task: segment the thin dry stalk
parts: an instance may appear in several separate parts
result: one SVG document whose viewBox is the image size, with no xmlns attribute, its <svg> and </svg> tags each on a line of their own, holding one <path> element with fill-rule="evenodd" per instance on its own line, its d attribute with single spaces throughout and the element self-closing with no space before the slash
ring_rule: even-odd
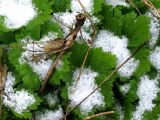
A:
<svg viewBox="0 0 160 120">
<path fill-rule="evenodd" d="M 4 84 L 6 77 L 7 73 L 7 69 L 6 65 L 1 65 L 1 62 L 0 65 L 0 120 L 2 116 L 2 107 L 3 103 L 2 105 L 3 98 L 3 94 Z"/>
<path fill-rule="evenodd" d="M 156 18 L 160 19 L 160 9 L 156 8 L 151 1 L 147 0 L 142 0 L 144 4 L 148 7 L 151 12 Z"/>
<path fill-rule="evenodd" d="M 82 120 L 90 120 L 97 117 L 111 114 L 116 113 L 113 111 L 109 111 L 107 112 L 103 112 L 89 116 Z"/>
<path fill-rule="evenodd" d="M 42 93 L 46 86 L 46 84 L 47 84 L 49 79 L 53 73 L 56 67 L 56 66 L 61 58 L 65 52 L 66 51 L 61 51 L 63 52 L 60 52 L 55 61 L 52 65 L 48 71 L 46 77 L 45 75 L 44 81 L 41 88 L 40 89 L 39 93 Z"/>
<path fill-rule="evenodd" d="M 140 11 L 137 7 L 132 0 L 128 0 L 131 5 L 136 9 L 140 16 L 141 15 L 142 15 Z"/>
<path fill-rule="evenodd" d="M 77 0 L 81 6 L 83 10 L 90 22 L 93 30 L 93 34 L 91 42 L 89 43 L 89 47 L 87 49 L 86 54 L 83 61 L 82 65 L 81 65 L 79 74 L 76 81 L 78 81 L 79 80 L 82 73 L 82 71 L 86 62 L 89 52 L 91 48 L 96 37 L 97 31 L 96 32 L 96 28 L 94 24 L 94 23 L 89 14 L 80 0 Z"/>
</svg>

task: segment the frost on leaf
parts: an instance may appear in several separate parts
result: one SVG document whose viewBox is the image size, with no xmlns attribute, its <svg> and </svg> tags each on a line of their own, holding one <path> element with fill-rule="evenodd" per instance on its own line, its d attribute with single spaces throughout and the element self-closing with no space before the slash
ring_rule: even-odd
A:
<svg viewBox="0 0 160 120">
<path fill-rule="evenodd" d="M 11 29 L 18 28 L 24 25 L 25 25 L 36 16 L 37 12 L 36 14 L 36 9 L 34 5 L 32 4 L 32 0 L 1 0 L 0 3 L 0 14 L 2 17 L 3 15 L 5 19 L 4 21 L 7 27 Z"/>
<path fill-rule="evenodd" d="M 44 112 L 39 112 L 41 111 L 37 112 L 36 112 L 35 116 L 35 120 L 60 120 L 63 116 L 63 112 L 62 108 L 59 107 L 59 109 L 54 111 L 50 110 L 44 110 Z"/>
<path fill-rule="evenodd" d="M 81 2 L 81 4 L 82 2 L 87 12 L 91 12 L 93 7 L 92 8 L 93 4 L 93 0 L 80 0 Z M 83 10 L 81 6 L 80 5 L 77 0 L 72 0 L 71 3 L 71 7 L 72 11 L 77 12 L 79 12 Z"/>
<path fill-rule="evenodd" d="M 156 105 L 151 102 L 157 97 L 157 93 L 159 92 L 158 83 L 157 79 L 153 80 L 150 80 L 148 76 L 146 75 L 145 75 L 140 78 L 140 82 L 138 87 L 137 94 L 139 96 L 140 100 L 138 106 L 137 105 L 136 110 L 133 114 L 133 116 L 132 120 L 142 120 L 143 118 L 143 116 L 142 116 L 145 111 L 152 111 L 153 107 Z"/>
<path fill-rule="evenodd" d="M 90 69 L 88 68 L 87 68 L 83 69 L 83 70 L 79 80 L 77 82 L 77 78 L 79 74 L 80 70 L 78 69 L 74 72 L 73 77 L 73 81 L 72 85 L 68 88 L 68 95 L 69 99 L 71 102 L 70 106 L 75 106 L 81 102 L 81 100 L 82 100 L 94 90 L 98 87 L 97 86 L 95 83 L 95 78 L 98 74 Z M 88 114 L 86 113 L 91 112 L 91 110 L 95 107 L 100 107 L 104 106 L 105 102 L 104 104 L 104 97 L 100 92 L 100 90 L 98 90 L 93 94 L 86 100 L 80 105 L 80 111 L 84 114 Z"/>
<path fill-rule="evenodd" d="M 125 84 L 121 86 L 120 87 L 120 92 L 121 90 L 123 94 L 129 93 L 128 92 L 130 89 L 130 84 Z"/>
<path fill-rule="evenodd" d="M 155 45 L 157 41 L 159 36 L 160 26 L 158 19 L 149 12 L 148 11 L 147 16 L 149 16 L 151 20 L 150 23 L 150 28 L 151 38 L 149 42 L 150 49 L 151 47 L 152 49 Z"/>
<path fill-rule="evenodd" d="M 21 91 L 15 91 L 13 87 L 14 83 L 15 83 L 15 79 L 12 75 L 12 73 L 8 72 L 8 73 L 4 86 L 3 104 L 7 107 L 11 108 L 12 109 L 16 112 L 20 114 L 21 114 L 26 111 L 28 107 L 32 105 L 36 100 L 35 100 L 34 96 L 30 95 L 30 93 L 29 93 L 25 90 L 22 89 Z"/>
<path fill-rule="evenodd" d="M 129 50 L 127 48 L 128 42 L 128 40 L 124 35 L 121 40 L 117 35 L 116 37 L 113 33 L 103 30 L 101 30 L 98 35 L 96 40 L 94 44 L 94 47 L 100 47 L 102 48 L 104 52 L 110 52 L 115 55 L 116 55 L 117 59 L 117 66 L 118 66 L 124 62 L 131 54 Z M 130 78 L 133 74 L 137 67 L 139 63 L 139 61 L 134 59 L 135 58 L 131 58 L 125 65 L 118 70 L 119 74 L 123 77 Z"/>
<path fill-rule="evenodd" d="M 154 67 L 158 70 L 160 70 L 160 47 L 156 47 L 151 53 L 149 58 Z"/>
<path fill-rule="evenodd" d="M 47 33 L 49 34 L 45 36 L 40 40 L 41 41 L 36 43 L 38 44 L 33 43 L 33 40 L 29 38 L 29 43 L 26 42 L 28 42 L 27 39 L 21 40 L 25 43 L 27 43 L 25 47 L 24 45 L 25 52 L 23 52 L 21 58 L 19 60 L 21 64 L 25 63 L 26 62 L 32 67 L 33 71 L 37 73 L 40 77 L 41 80 L 43 80 L 46 75 L 48 71 L 48 70 L 52 64 L 52 60 L 51 59 L 47 59 L 46 61 L 45 57 L 46 59 L 46 54 L 44 52 L 42 48 L 48 41 L 53 40 L 57 37 L 56 36 L 55 33 L 49 32 L 51 33 Z M 40 61 L 36 62 L 37 61 L 32 60 L 33 51 L 35 51 L 34 53 L 35 55 L 38 54 L 38 57 Z"/>
<path fill-rule="evenodd" d="M 107 3 L 115 7 L 118 5 L 122 5 L 128 7 L 129 7 L 129 4 L 124 0 L 105 0 L 106 2 Z"/>
</svg>

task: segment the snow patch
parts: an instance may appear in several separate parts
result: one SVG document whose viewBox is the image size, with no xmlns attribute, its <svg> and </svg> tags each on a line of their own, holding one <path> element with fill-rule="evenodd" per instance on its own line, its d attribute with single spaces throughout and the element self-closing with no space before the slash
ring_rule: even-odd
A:
<svg viewBox="0 0 160 120">
<path fill-rule="evenodd" d="M 63 116 L 63 112 L 62 108 L 59 107 L 59 109 L 54 111 L 50 110 L 46 110 L 43 112 L 37 112 L 35 115 L 35 120 L 60 120 Z"/>
<path fill-rule="evenodd" d="M 160 70 L 160 47 L 156 47 L 151 53 L 149 57 L 150 60 L 154 67 L 158 70 Z"/>
<path fill-rule="evenodd" d="M 124 0 L 105 0 L 105 2 L 109 4 L 110 5 L 111 5 L 115 7 L 119 5 L 122 5 L 127 7 L 131 6 Z"/>
<path fill-rule="evenodd" d="M 50 68 L 52 64 L 52 60 L 51 59 L 47 59 L 46 61 L 46 54 L 44 54 L 42 47 L 43 46 L 48 42 L 48 41 L 53 40 L 56 38 L 56 34 L 51 32 L 49 33 L 47 33 L 49 34 L 45 36 L 38 42 L 36 43 L 38 44 L 33 44 L 33 40 L 31 38 L 26 38 L 23 40 L 21 40 L 25 43 L 27 43 L 28 41 L 27 39 L 29 39 L 29 41 L 29 43 L 24 46 L 24 49 L 26 49 L 26 51 L 22 53 L 22 55 L 20 59 L 19 60 L 21 64 L 25 63 L 26 62 L 32 67 L 33 71 L 37 73 L 40 77 L 40 78 L 42 81 L 45 77 L 47 73 L 49 68 Z M 34 53 L 35 55 L 38 54 L 37 59 L 39 59 L 39 61 L 37 62 L 32 60 L 33 58 L 33 51 L 32 53 L 33 49 L 33 47 L 35 52 Z M 32 51 L 27 51 L 30 50 Z M 39 51 L 41 52 L 38 52 Z"/>
<path fill-rule="evenodd" d="M 3 104 L 7 107 L 11 108 L 16 112 L 20 114 L 22 114 L 22 112 L 26 111 L 28 107 L 28 106 L 32 105 L 35 101 L 35 100 L 34 96 L 30 94 L 25 90 L 22 89 L 21 91 L 15 91 L 13 87 L 13 86 L 15 82 L 15 78 L 13 77 L 11 72 L 8 72 L 8 73 L 4 86 Z"/>
<path fill-rule="evenodd" d="M 137 96 L 138 95 L 140 99 L 139 104 L 136 108 L 136 110 L 133 114 L 133 116 L 132 120 L 142 120 L 143 118 L 143 116 L 142 116 L 145 111 L 152 111 L 152 108 L 156 105 L 151 102 L 157 97 L 157 93 L 158 93 L 160 89 L 158 87 L 158 83 L 157 79 L 152 80 L 151 81 L 147 75 L 145 75 L 141 77 L 140 80 L 137 92 Z"/>
<path fill-rule="evenodd" d="M 73 81 L 72 85 L 68 88 L 68 95 L 69 99 L 71 102 L 71 106 L 75 106 L 81 102 L 81 100 L 82 100 L 87 96 L 94 90 L 98 87 L 97 86 L 95 82 L 95 78 L 98 74 L 90 69 L 88 68 L 87 68 L 83 69 L 83 70 L 79 80 L 77 82 L 77 78 L 79 74 L 80 70 L 78 69 L 74 72 L 73 77 Z M 80 105 L 80 109 L 82 113 L 82 114 L 86 114 L 91 111 L 94 107 L 103 107 L 105 105 L 104 101 L 104 97 L 100 92 L 100 90 L 98 90 L 94 93 L 86 100 Z"/>
<path fill-rule="evenodd" d="M 13 29 L 18 28 L 24 25 L 25 25 L 37 15 L 35 6 L 32 4 L 32 0 L 1 0 L 0 3 L 0 14 L 2 17 L 3 15 L 5 19 L 4 21 L 6 25 L 9 29 Z"/>
<path fill-rule="evenodd" d="M 128 43 L 128 39 L 124 36 L 121 38 L 120 38 L 117 36 L 116 36 L 112 33 L 108 31 L 102 30 L 101 30 L 97 36 L 95 43 L 94 42 L 94 47 L 100 47 L 102 48 L 104 52 L 110 52 L 115 55 L 116 55 L 117 59 L 117 66 L 118 66 L 124 62 L 131 54 L 129 50 L 127 48 Z M 139 63 L 139 60 L 135 60 L 134 58 L 131 58 L 125 65 L 118 70 L 118 73 L 123 77 L 130 78 L 133 74 L 137 67 Z"/>
<path fill-rule="evenodd" d="M 53 17 L 54 16 L 53 20 L 54 19 L 58 20 L 61 25 L 61 29 L 62 28 L 64 32 L 64 36 L 68 35 L 70 33 L 70 29 L 67 27 L 74 28 L 74 26 L 76 22 L 76 15 L 78 15 L 78 13 L 76 12 L 71 12 L 73 13 L 67 12 L 63 13 L 54 13 Z M 81 36 L 80 31 L 77 35 L 77 40 L 82 40 L 82 36 L 84 40 L 89 40 L 87 39 L 91 40 L 91 38 L 90 33 L 94 30 L 92 30 L 90 21 L 87 19 L 86 19 L 84 24 L 81 28 L 82 35 Z M 93 17 L 91 18 L 94 23 L 100 21 L 95 17 Z M 64 24 L 61 24 L 62 23 Z"/>
<path fill-rule="evenodd" d="M 128 92 L 130 89 L 130 84 L 125 84 L 121 86 L 120 87 L 121 92 L 123 92 L 123 94 L 129 93 Z"/>
<path fill-rule="evenodd" d="M 149 16 L 151 20 L 150 23 L 150 28 L 151 38 L 149 42 L 150 49 L 151 47 L 152 49 L 155 45 L 157 41 L 159 36 L 160 26 L 158 19 L 149 12 L 145 14 L 147 14 L 147 16 Z"/>
<path fill-rule="evenodd" d="M 79 0 L 72 0 L 71 3 L 71 10 L 75 12 L 79 12 L 83 11 L 83 10 L 78 1 Z M 85 8 L 87 12 L 91 12 L 93 7 L 93 0 L 80 0 L 83 5 Z"/>
</svg>

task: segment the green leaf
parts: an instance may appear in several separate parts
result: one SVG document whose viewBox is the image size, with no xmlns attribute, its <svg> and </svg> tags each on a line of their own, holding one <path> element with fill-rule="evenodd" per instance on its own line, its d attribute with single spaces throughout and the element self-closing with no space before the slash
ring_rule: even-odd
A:
<svg viewBox="0 0 160 120">
<path fill-rule="evenodd" d="M 124 119 L 126 120 L 130 120 L 132 116 L 133 112 L 133 111 L 135 107 L 134 103 L 138 100 L 137 91 L 138 82 L 135 80 L 131 80 L 130 85 L 130 89 L 127 94 L 125 94 L 123 102 L 124 110 Z"/>
<path fill-rule="evenodd" d="M 22 78 L 23 84 L 26 89 L 35 90 L 33 91 L 38 91 L 40 87 L 41 83 L 38 75 L 34 72 L 33 72 L 31 67 L 27 64 L 22 64 L 18 66 L 16 70 L 18 71 Z"/>
<path fill-rule="evenodd" d="M 140 61 L 139 65 L 134 74 L 134 76 L 136 76 L 138 78 L 144 74 L 148 73 L 151 69 L 151 65 L 149 59 L 148 59 L 150 54 L 150 50 L 146 48 L 142 48 L 135 56 L 135 59 L 136 57 L 139 61 L 140 59 Z"/>
<path fill-rule="evenodd" d="M 121 9 L 115 8 L 111 7 L 113 6 L 104 5 L 103 8 L 102 13 L 104 17 L 103 24 L 105 28 L 106 29 L 111 31 L 115 33 L 116 35 L 121 36 L 121 33 L 123 25 L 123 16 L 120 10 Z"/>
<path fill-rule="evenodd" d="M 113 69 L 114 69 L 116 62 L 116 57 L 110 53 L 106 53 L 101 50 L 103 49 L 97 48 L 92 48 L 89 53 L 88 58 L 87 58 L 85 66 L 88 67 L 90 67 L 95 71 L 99 73 L 104 73 L 104 74 L 109 71 Z M 85 54 L 86 56 L 87 47 L 89 47 L 85 44 L 81 44 L 75 43 L 75 44 L 71 49 L 72 52 L 71 57 L 71 61 L 76 67 L 80 67 L 81 66 L 84 59 Z"/>
<path fill-rule="evenodd" d="M 65 12 L 65 11 L 70 9 L 71 1 L 69 0 L 54 0 L 54 3 L 52 7 L 54 13 L 55 12 Z"/>
<path fill-rule="evenodd" d="M 41 27 L 41 36 L 47 35 L 49 31 L 50 32 L 53 32 L 58 33 L 58 36 L 61 37 L 63 36 L 63 33 L 61 29 L 60 25 L 55 22 L 49 21 L 48 23 L 48 21 L 44 23 Z"/>
<path fill-rule="evenodd" d="M 100 87 L 100 91 L 104 97 L 105 103 L 105 107 L 109 107 L 108 108 L 112 106 L 114 101 L 114 95 L 112 90 L 114 78 L 112 78 L 108 80 Z M 105 79 L 107 75 L 109 75 L 109 71 L 108 74 L 103 75 L 100 75 L 96 77 L 96 82 L 98 85 L 102 83 L 101 82 Z"/>
<path fill-rule="evenodd" d="M 60 64 L 60 67 L 56 69 L 52 76 L 50 80 L 50 83 L 53 85 L 60 85 L 61 81 L 61 80 L 67 83 L 67 82 L 71 81 L 72 76 L 70 66 L 71 68 L 70 62 L 68 60 L 69 56 L 70 58 L 70 53 L 68 53 L 64 55 L 61 60 L 62 64 L 61 66 Z"/>
<path fill-rule="evenodd" d="M 94 0 L 94 14 L 97 14 L 102 11 L 102 6 L 104 2 L 104 0 Z"/>
<path fill-rule="evenodd" d="M 143 15 L 138 17 L 135 19 L 136 16 L 135 13 L 131 12 L 125 15 L 127 16 L 124 16 L 124 21 L 123 32 L 129 39 L 129 47 L 137 47 L 144 43 L 144 42 L 149 40 L 151 37 L 149 28 L 151 27 L 149 27 L 150 23 L 149 18 Z"/>
<path fill-rule="evenodd" d="M 39 76 L 34 72 L 33 71 L 31 67 L 26 63 L 22 64 L 19 63 L 19 58 L 20 58 L 22 53 L 22 49 L 18 48 L 12 48 L 9 52 L 9 60 L 11 65 L 12 63 L 12 65 L 15 69 L 17 74 L 19 74 L 19 77 L 22 79 L 24 87 L 26 87 L 26 89 L 37 90 L 39 90 L 41 84 L 40 81 Z"/>
</svg>

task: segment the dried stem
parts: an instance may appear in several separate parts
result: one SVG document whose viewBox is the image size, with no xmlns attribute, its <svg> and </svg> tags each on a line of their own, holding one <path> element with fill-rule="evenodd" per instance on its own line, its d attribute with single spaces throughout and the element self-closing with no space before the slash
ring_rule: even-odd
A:
<svg viewBox="0 0 160 120">
<path fill-rule="evenodd" d="M 50 68 L 47 73 L 47 75 L 46 75 L 42 84 L 42 88 L 41 86 L 39 93 L 42 93 L 44 90 L 46 86 L 46 84 L 47 84 L 49 79 L 53 73 L 55 69 L 57 64 L 65 52 L 66 51 L 61 51 L 58 55 L 55 61 Z"/>
<path fill-rule="evenodd" d="M 89 120 L 94 118 L 97 117 L 105 115 L 107 115 L 115 113 L 114 111 L 109 111 L 107 112 L 103 112 L 89 116 L 82 120 Z"/>
<path fill-rule="evenodd" d="M 151 1 L 147 0 L 142 0 L 145 5 L 151 10 L 152 15 L 159 19 L 160 19 L 160 9 L 156 8 L 152 3 Z"/>
</svg>

